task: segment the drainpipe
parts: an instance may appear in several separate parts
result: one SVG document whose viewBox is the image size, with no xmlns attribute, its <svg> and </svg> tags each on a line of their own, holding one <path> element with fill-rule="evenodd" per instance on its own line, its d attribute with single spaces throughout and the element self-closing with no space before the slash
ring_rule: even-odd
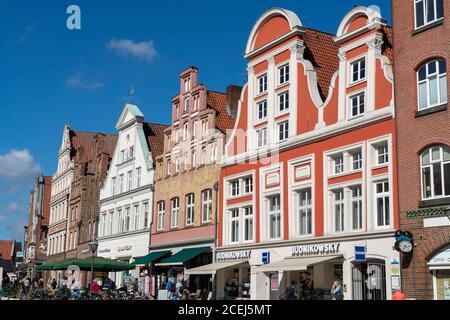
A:
<svg viewBox="0 0 450 320">
<path fill-rule="evenodd" d="M 218 234 L 218 199 L 219 183 L 217 180 L 214 184 L 215 198 L 215 216 L 214 225 L 215 225 L 213 253 L 213 263 L 217 262 L 216 261 L 216 254 Z M 217 280 L 215 272 L 212 276 L 213 277 L 212 282 L 212 292 L 213 300 L 217 299 L 216 298 L 216 284 Z"/>
</svg>

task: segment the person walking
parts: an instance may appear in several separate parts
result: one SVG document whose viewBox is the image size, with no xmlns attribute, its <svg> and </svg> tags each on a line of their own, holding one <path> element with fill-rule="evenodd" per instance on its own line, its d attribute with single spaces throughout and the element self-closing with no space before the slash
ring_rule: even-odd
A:
<svg viewBox="0 0 450 320">
<path fill-rule="evenodd" d="M 336 279 L 333 283 L 331 290 L 331 294 L 332 300 L 343 300 L 344 298 L 342 287 L 339 279 Z"/>
<path fill-rule="evenodd" d="M 30 279 L 27 274 L 23 280 L 22 279 L 23 288 L 23 292 L 25 296 L 25 299 L 28 299 L 28 295 L 30 288 Z"/>
<path fill-rule="evenodd" d="M 290 285 L 287 289 L 287 300 L 296 300 L 296 282 L 295 280 L 291 280 L 291 284 Z"/>
<path fill-rule="evenodd" d="M 395 292 L 392 296 L 392 300 L 407 300 L 406 296 L 400 289 L 396 291 Z"/>
</svg>

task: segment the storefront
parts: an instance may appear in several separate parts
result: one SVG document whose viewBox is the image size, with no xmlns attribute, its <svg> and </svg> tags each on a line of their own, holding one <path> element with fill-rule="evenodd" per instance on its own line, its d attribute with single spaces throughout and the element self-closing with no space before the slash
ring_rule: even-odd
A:
<svg viewBox="0 0 450 320">
<path fill-rule="evenodd" d="M 433 275 L 433 291 L 435 300 L 450 300 L 450 245 L 445 248 L 436 254 L 429 260 L 428 265 Z"/>
<path fill-rule="evenodd" d="M 204 299 L 212 289 L 212 282 L 211 275 L 204 274 L 191 276 L 186 274 L 186 270 L 209 264 L 212 260 L 211 251 L 211 246 L 204 246 L 200 247 L 195 247 L 175 248 L 171 249 L 172 255 L 164 258 L 154 264 L 154 268 L 156 292 L 157 299 L 165 299 L 170 295 L 166 290 L 167 283 L 171 278 L 175 283 L 181 282 L 183 286 L 183 290 L 187 290 L 191 299 Z"/>
<path fill-rule="evenodd" d="M 399 253 L 392 249 L 394 237 L 371 237 L 364 240 L 337 239 L 333 242 L 319 242 L 297 243 L 291 241 L 289 245 L 277 246 L 255 247 L 245 251 L 221 251 L 217 253 L 217 263 L 203 267 L 204 272 L 208 269 L 216 275 L 218 299 L 226 298 L 230 287 L 234 293 L 238 292 L 237 297 L 246 298 L 247 288 L 249 292 L 248 297 L 254 300 L 272 300 L 287 299 L 287 290 L 290 285 L 296 285 L 296 299 L 317 300 L 331 300 L 330 288 L 335 280 L 340 280 L 344 293 L 344 300 L 384 300 L 389 299 L 394 291 L 399 288 L 400 281 L 398 271 Z M 192 273 L 202 272 L 201 268 L 188 271 Z M 232 287 L 237 284 L 238 290 Z"/>
</svg>

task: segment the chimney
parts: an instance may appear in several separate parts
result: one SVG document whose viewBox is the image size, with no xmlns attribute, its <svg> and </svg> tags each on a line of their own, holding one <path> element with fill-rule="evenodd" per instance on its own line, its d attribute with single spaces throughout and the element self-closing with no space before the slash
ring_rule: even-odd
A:
<svg viewBox="0 0 450 320">
<path fill-rule="evenodd" d="M 227 97 L 226 104 L 228 111 L 229 115 L 236 117 L 237 113 L 239 100 L 241 96 L 242 87 L 234 85 L 228 85 L 226 93 Z"/>
</svg>

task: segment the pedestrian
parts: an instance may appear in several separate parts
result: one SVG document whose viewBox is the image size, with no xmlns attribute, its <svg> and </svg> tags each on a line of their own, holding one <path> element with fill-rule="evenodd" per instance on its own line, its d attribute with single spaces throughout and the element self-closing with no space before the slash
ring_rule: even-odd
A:
<svg viewBox="0 0 450 320">
<path fill-rule="evenodd" d="M 396 291 L 395 291 L 393 295 L 392 296 L 392 300 L 407 300 L 406 296 L 400 289 Z"/>
<path fill-rule="evenodd" d="M 295 280 L 291 280 L 291 284 L 290 285 L 287 289 L 287 300 L 296 300 L 296 282 Z"/>
<path fill-rule="evenodd" d="M 25 296 L 26 299 L 28 299 L 28 295 L 30 288 L 30 279 L 27 274 L 23 280 L 22 279 L 23 287 L 23 292 Z"/>
<path fill-rule="evenodd" d="M 336 279 L 333 283 L 331 290 L 331 294 L 332 300 L 343 300 L 344 298 L 342 287 L 339 279 Z"/>
</svg>

